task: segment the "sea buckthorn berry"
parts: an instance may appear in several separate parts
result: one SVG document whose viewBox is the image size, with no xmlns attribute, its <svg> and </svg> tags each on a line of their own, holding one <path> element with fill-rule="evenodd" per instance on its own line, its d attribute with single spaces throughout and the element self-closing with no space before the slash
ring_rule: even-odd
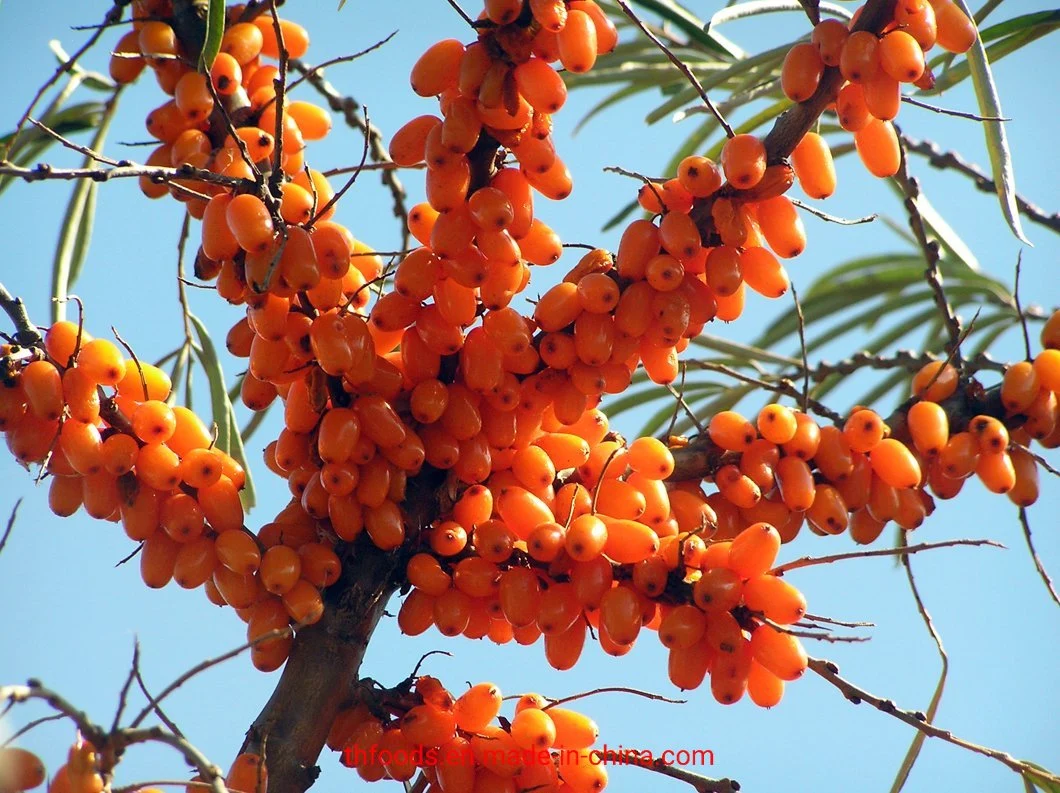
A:
<svg viewBox="0 0 1060 793">
<path fill-rule="evenodd" d="M 410 80 L 412 88 L 418 95 L 426 97 L 438 95 L 457 84 L 461 60 L 464 54 L 464 46 L 459 40 L 447 39 L 435 43 L 424 52 L 413 66 Z"/>
<path fill-rule="evenodd" d="M 816 92 L 825 65 L 818 49 L 814 44 L 806 42 L 794 45 L 789 50 L 784 59 L 781 72 L 781 82 L 783 91 L 788 98 L 797 103 L 806 101 Z"/>
<path fill-rule="evenodd" d="M 753 611 L 761 612 L 768 619 L 779 624 L 793 624 L 802 619 L 806 611 L 806 601 L 804 596 L 792 585 L 782 578 L 766 574 L 749 579 L 743 586 L 743 596 L 746 606 Z"/>
<path fill-rule="evenodd" d="M 217 93 L 222 96 L 227 96 L 232 94 L 240 88 L 242 83 L 242 71 L 239 63 L 231 54 L 219 52 L 215 58 L 210 70 L 210 78 Z"/>
<path fill-rule="evenodd" d="M 784 196 L 777 196 L 757 204 L 757 216 L 761 231 L 772 250 L 781 258 L 791 258 L 800 254 L 806 248 L 806 234 L 800 217 L 790 199 Z"/>
<path fill-rule="evenodd" d="M 263 41 L 261 30 L 251 23 L 238 23 L 226 28 L 222 38 L 221 51 L 230 55 L 242 66 L 248 65 L 262 51 Z"/>
<path fill-rule="evenodd" d="M 832 67 L 839 65 L 843 47 L 849 35 L 849 30 L 844 23 L 836 19 L 826 19 L 816 24 L 811 35 L 811 43 L 817 50 L 824 65 Z"/>
<path fill-rule="evenodd" d="M 811 460 L 816 453 L 820 442 L 820 428 L 814 419 L 808 415 L 800 412 L 795 414 L 797 427 L 794 436 L 782 445 L 785 454 L 805 460 Z"/>
<path fill-rule="evenodd" d="M 747 679 L 747 692 L 752 701 L 760 707 L 769 708 L 779 704 L 784 694 L 784 681 L 778 677 L 757 661 L 752 660 Z"/>
<path fill-rule="evenodd" d="M 913 377 L 911 391 L 913 395 L 932 402 L 940 402 L 952 395 L 956 390 L 958 383 L 959 375 L 955 367 L 943 361 L 926 363 Z"/>
<path fill-rule="evenodd" d="M 526 708 L 517 713 L 511 725 L 511 733 L 513 738 L 522 748 L 530 750 L 546 750 L 552 746 L 556 739 L 556 728 L 548 712 L 535 708 Z"/>
<path fill-rule="evenodd" d="M 918 452 L 929 457 L 939 456 L 946 446 L 949 438 L 949 427 L 948 418 L 945 410 L 936 403 L 927 401 L 920 401 L 911 406 L 907 414 L 907 422 L 914 445 Z"/>
<path fill-rule="evenodd" d="M 755 629 L 751 636 L 750 649 L 752 658 L 783 681 L 789 681 L 801 677 L 808 665 L 807 655 L 797 637 L 779 631 L 767 625 L 761 625 Z"/>
<path fill-rule="evenodd" d="M 878 39 L 871 31 L 858 31 L 850 34 L 843 45 L 839 66 L 843 76 L 852 83 L 861 83 L 875 76 L 879 68 Z"/>
<path fill-rule="evenodd" d="M 892 78 L 886 72 L 880 71 L 874 76 L 862 82 L 866 106 L 871 114 L 876 118 L 882 120 L 892 120 L 896 118 L 900 109 L 901 97 L 900 83 Z"/>
<path fill-rule="evenodd" d="M 979 455 L 976 466 L 976 473 L 982 483 L 994 493 L 1003 494 L 1007 493 L 1015 487 L 1017 480 L 1017 474 L 1010 454 L 1006 450 L 994 453 L 983 453 Z"/>
<path fill-rule="evenodd" d="M 868 409 L 862 409 L 854 412 L 848 419 L 843 428 L 843 434 L 853 451 L 864 453 L 868 453 L 883 439 L 887 432 L 887 426 L 876 412 Z"/>
<path fill-rule="evenodd" d="M 830 149 L 824 138 L 815 132 L 807 132 L 792 153 L 791 158 L 793 168 L 802 190 L 811 198 L 820 199 L 829 198 L 836 190 L 836 174 Z"/>
<path fill-rule="evenodd" d="M 720 188 L 724 181 L 721 170 L 711 159 L 697 155 L 689 155 L 678 164 L 677 177 L 681 184 L 693 197 L 702 198 L 710 196 Z"/>
<path fill-rule="evenodd" d="M 1034 370 L 1038 378 L 1041 388 L 1056 393 L 1060 392 L 1060 350 L 1052 349 L 1046 349 L 1039 353 L 1033 361 Z"/>
<path fill-rule="evenodd" d="M 923 50 L 915 38 L 907 32 L 899 30 L 885 34 L 880 41 L 878 49 L 881 68 L 895 81 L 908 83 L 915 82 L 923 74 L 925 66 Z"/>
<path fill-rule="evenodd" d="M 698 607 L 708 612 L 728 611 L 740 604 L 743 595 L 744 583 L 739 573 L 727 567 L 712 567 L 704 570 L 701 576 L 693 585 L 693 600 Z"/>
<path fill-rule="evenodd" d="M 93 339 L 82 344 L 77 360 L 78 368 L 92 379 L 97 384 L 107 386 L 115 386 L 122 380 L 126 373 L 126 365 L 120 350 L 112 343 L 104 339 Z"/>
<path fill-rule="evenodd" d="M 846 131 L 857 132 L 863 129 L 869 124 L 873 117 L 869 111 L 865 101 L 864 91 L 861 85 L 856 83 L 849 83 L 840 89 L 836 102 L 836 112 L 840 124 Z"/>
<path fill-rule="evenodd" d="M 896 132 L 890 121 L 872 119 L 866 126 L 855 132 L 855 145 L 861 160 L 870 173 L 881 178 L 892 176 L 897 173 L 901 160 L 901 151 Z"/>
<path fill-rule="evenodd" d="M 915 457 L 906 446 L 899 441 L 891 438 L 885 438 L 874 446 L 869 456 L 873 471 L 885 482 L 895 488 L 904 488 L 915 487 L 921 482 L 921 471 L 920 466 Z"/>
<path fill-rule="evenodd" d="M 757 418 L 757 428 L 762 437 L 773 443 L 782 444 L 791 441 L 795 436 L 798 426 L 796 414 L 788 408 L 779 404 L 771 404 L 762 409 Z"/>
<path fill-rule="evenodd" d="M 309 34 L 303 26 L 293 21 L 286 19 L 279 19 L 278 23 L 284 46 L 290 58 L 302 58 L 307 53 L 309 44 Z M 275 59 L 280 58 L 280 46 L 273 19 L 267 14 L 254 19 L 254 23 L 262 33 L 262 48 L 261 52 L 264 56 Z"/>
<path fill-rule="evenodd" d="M 29 363 L 22 371 L 21 382 L 30 408 L 37 417 L 50 421 L 57 420 L 62 414 L 64 405 L 62 377 L 58 369 L 50 362 L 40 360 Z"/>
<path fill-rule="evenodd" d="M 936 43 L 941 47 L 949 52 L 956 53 L 963 53 L 970 49 L 978 34 L 974 23 L 955 2 L 938 2 L 933 5 L 936 20 L 937 36 Z"/>
<path fill-rule="evenodd" d="M 164 443 L 171 438 L 176 429 L 176 418 L 172 409 L 165 402 L 150 400 L 139 404 L 132 416 L 132 426 L 138 437 L 145 443 Z"/>
<path fill-rule="evenodd" d="M 27 750 L 15 747 L 2 747 L 0 751 L 0 784 L 5 790 L 9 790 L 15 793 L 38 787 L 44 783 L 46 775 L 45 767 L 37 756 Z M 51 786 L 54 790 L 56 786 L 54 781 Z"/>
<path fill-rule="evenodd" d="M 713 416 L 709 424 L 708 432 L 712 441 L 723 449 L 730 451 L 743 451 L 750 447 L 756 437 L 755 427 L 741 415 L 733 411 L 721 411 Z"/>
<path fill-rule="evenodd" d="M 301 557 L 295 549 L 282 545 L 277 545 L 267 550 L 262 558 L 259 573 L 262 583 L 266 590 L 275 595 L 282 596 L 293 588 L 301 576 L 302 564 Z"/>
<path fill-rule="evenodd" d="M 745 190 L 754 187 L 762 178 L 766 169 L 766 152 L 762 141 L 754 135 L 742 134 L 729 138 L 722 149 L 721 163 L 726 179 L 738 189 Z"/>
<path fill-rule="evenodd" d="M 669 449 L 660 441 L 651 437 L 643 437 L 637 439 L 630 445 L 627 458 L 629 466 L 649 479 L 666 479 L 674 471 L 674 458 Z"/>
<path fill-rule="evenodd" d="M 733 541 L 730 550 L 728 566 L 745 579 L 764 574 L 772 567 L 781 544 L 780 535 L 774 527 L 766 523 L 755 523 L 743 530 Z"/>
<path fill-rule="evenodd" d="M 216 549 L 219 561 L 230 570 L 240 575 L 248 575 L 258 570 L 261 560 L 261 554 L 253 537 L 248 533 L 240 529 L 229 529 L 219 533 L 216 539 Z"/>
<path fill-rule="evenodd" d="M 1038 468 L 1037 463 L 1031 454 L 1021 449 L 1013 449 L 1010 455 L 1011 462 L 1015 475 L 1015 481 L 1012 488 L 1007 493 L 1008 498 L 1014 503 L 1022 507 L 1028 507 L 1037 501 L 1039 493 Z"/>
<path fill-rule="evenodd" d="M 259 197 L 248 194 L 241 194 L 232 199 L 226 209 L 225 214 L 231 233 L 246 252 L 261 253 L 267 250 L 272 243 L 274 234 L 273 222 L 268 210 Z"/>
<path fill-rule="evenodd" d="M 977 441 L 980 452 L 986 454 L 1003 452 L 1008 446 L 1010 438 L 1007 428 L 1000 420 L 990 416 L 978 415 L 969 422 L 968 430 Z"/>
<path fill-rule="evenodd" d="M 501 708 L 502 698 L 500 689 L 492 683 L 480 683 L 472 687 L 458 698 L 453 706 L 452 711 L 456 727 L 467 732 L 480 732 L 487 727 L 497 716 Z"/>
<path fill-rule="evenodd" d="M 1007 411 L 1011 413 L 1021 413 L 1026 411 L 1038 396 L 1040 385 L 1036 368 L 1031 362 L 1021 361 L 1010 366 L 1005 372 L 1001 388 L 1001 395 L 1002 403 Z"/>
<path fill-rule="evenodd" d="M 597 57 L 597 42 L 596 27 L 591 17 L 585 11 L 575 10 L 567 13 L 566 23 L 557 33 L 560 59 L 565 69 L 574 73 L 585 73 L 592 69 Z"/>
</svg>

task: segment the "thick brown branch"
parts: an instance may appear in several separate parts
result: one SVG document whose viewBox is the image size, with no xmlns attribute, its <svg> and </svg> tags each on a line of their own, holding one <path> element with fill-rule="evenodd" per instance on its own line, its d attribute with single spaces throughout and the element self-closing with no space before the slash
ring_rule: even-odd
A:
<svg viewBox="0 0 1060 793">
<path fill-rule="evenodd" d="M 241 751 L 260 752 L 267 743 L 270 790 L 299 793 L 311 787 L 319 772 L 316 763 L 336 714 L 352 698 L 359 679 L 359 669 L 371 636 L 392 594 L 396 591 L 405 566 L 401 553 L 383 553 L 363 536 L 359 542 L 338 547 L 343 562 L 341 578 L 324 593 L 325 611 L 320 622 L 299 631 L 276 689 L 248 731 Z M 409 536 L 414 538 L 438 510 L 437 491 L 441 477 L 432 469 L 427 469 L 409 483 L 408 497 L 403 505 L 407 519 Z"/>
</svg>

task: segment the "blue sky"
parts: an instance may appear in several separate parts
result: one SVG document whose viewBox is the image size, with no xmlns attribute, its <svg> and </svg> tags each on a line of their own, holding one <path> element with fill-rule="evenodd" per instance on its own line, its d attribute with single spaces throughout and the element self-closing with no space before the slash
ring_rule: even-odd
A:
<svg viewBox="0 0 1060 793">
<path fill-rule="evenodd" d="M 145 589 L 135 564 L 113 567 L 133 547 L 118 527 L 81 516 L 60 521 L 47 510 L 46 492 L 4 455 L 0 457 L 0 515 L 24 497 L 19 520 L 0 560 L 0 682 L 20 682 L 33 675 L 63 693 L 101 722 L 109 723 L 136 639 L 140 640 L 144 677 L 155 690 L 198 661 L 242 643 L 244 626 L 232 612 L 209 606 L 201 592 Z M 917 531 L 913 541 L 990 536 L 1009 550 L 958 548 L 919 555 L 912 560 L 919 586 L 950 655 L 950 677 L 937 722 L 963 737 L 1057 769 L 1057 614 L 1031 564 L 1011 503 L 972 482 Z M 581 702 L 610 747 L 712 749 L 716 762 L 709 775 L 735 777 L 746 790 L 887 790 L 914 732 L 868 707 L 854 707 L 824 682 L 811 675 L 791 685 L 781 705 L 766 712 L 745 701 L 726 709 L 704 691 L 689 692 L 680 707 L 609 694 Z M 90 258 L 75 292 L 85 300 L 87 329 L 100 336 L 113 324 L 144 359 L 158 358 L 179 344 L 182 334 L 174 277 L 181 212 L 173 200 L 146 202 L 130 180 L 102 186 Z M 811 568 L 790 575 L 816 613 L 877 623 L 867 644 L 810 646 L 810 653 L 838 661 L 846 677 L 911 709 L 926 708 L 940 664 L 900 568 L 885 558 Z M 328 71 L 330 81 L 359 100 L 388 135 L 407 119 L 435 108 L 408 89 L 407 72 L 422 49 L 441 37 L 468 37 L 466 27 L 443 0 L 409 0 L 399 5 L 350 0 L 340 13 L 333 3 L 288 3 L 288 14 L 311 29 L 311 62 L 365 48 L 397 29 L 393 42 L 363 59 Z M 430 658 L 425 668 L 457 691 L 468 681 L 492 680 L 510 694 L 533 689 L 556 697 L 605 685 L 629 685 L 671 696 L 664 649 L 649 635 L 625 659 L 610 658 L 591 645 L 573 672 L 555 673 L 544 664 L 543 650 L 425 636 L 404 639 L 391 619 L 384 619 L 369 649 L 363 673 L 391 684 L 408 673 L 421 653 L 438 648 L 454 654 Z M 572 139 L 570 130 L 601 93 L 577 91 L 557 119 L 557 147 L 575 175 L 575 194 L 559 206 L 539 198 L 537 212 L 567 240 L 616 247 L 618 234 L 599 230 L 636 186 L 601 169 L 609 164 L 657 174 L 687 130 L 666 120 L 647 128 L 641 121 L 652 99 L 635 99 L 599 116 Z M 1055 98 L 1060 87 L 1052 41 L 1045 38 L 995 66 L 1020 192 L 1049 211 L 1056 209 Z M 278 676 L 257 673 L 244 656 L 192 680 L 168 701 L 167 711 L 195 744 L 226 767 Z M 57 36 L 70 51 L 86 36 L 69 25 L 94 23 L 102 9 L 60 0 L 45 4 L 5 3 L 0 7 L 0 72 L 10 75 L 0 100 L 0 127 L 9 128 L 55 64 L 46 42 Z M 46 322 L 54 245 L 70 184 L 14 185 L 2 199 L 0 281 L 26 299 L 37 322 Z M 1009 233 L 992 196 L 977 191 L 961 176 L 933 171 L 920 159 L 911 164 L 929 196 L 992 274 L 1010 283 L 1020 243 Z M 929 739 L 905 789 L 1018 790 L 1019 779 L 995 762 Z M 901 250 L 904 244 L 883 223 L 840 228 L 808 217 L 809 249 L 788 268 L 797 286 L 858 253 Z M 378 249 L 396 248 L 399 238 L 388 194 L 367 174 L 341 203 L 337 218 Z M 839 163 L 840 188 L 824 208 L 845 217 L 885 212 L 905 224 L 892 192 L 848 157 Z M 1060 240 L 1042 227 L 1024 224 L 1034 248 L 1023 247 L 1023 300 L 1052 309 L 1060 302 L 1056 274 Z M 933 139 L 986 167 L 988 162 L 981 129 L 973 122 L 905 107 L 899 120 L 909 135 Z M 146 139 L 142 118 L 163 100 L 151 78 L 127 90 L 105 150 L 116 157 L 145 158 L 147 150 L 116 145 Z M 1060 576 L 1060 486 L 1043 473 L 1043 495 L 1029 513 L 1041 559 Z M 724 32 L 752 51 L 807 33 L 804 16 L 789 14 L 731 24 Z M 185 777 L 184 763 L 170 750 L 143 748 L 130 752 L 118 782 Z M 310 148 L 310 163 L 321 169 L 357 162 L 362 139 L 337 121 L 331 138 Z M 744 317 L 712 332 L 747 342 L 785 306 L 750 297 Z M 220 339 L 240 313 L 206 292 L 191 290 L 192 306 Z M 42 727 L 22 741 L 56 767 L 73 733 L 66 724 Z M 286 488 L 258 465 L 260 504 L 247 523 L 264 524 L 285 502 Z M 609 789 L 617 791 L 688 789 L 635 769 L 616 769 Z M 323 756 L 319 791 L 363 790 L 364 786 L 334 756 Z M 851 549 L 848 537 L 818 538 L 805 532 L 781 558 Z M 840 410 L 875 381 L 866 373 L 829 399 Z M 935 101 L 949 108 L 976 109 L 968 82 Z M 1018 331 L 999 339 L 995 357 L 1011 361 L 1023 354 Z M 280 424 L 273 414 L 248 446 L 253 461 Z M 994 12 L 998 17 L 1047 8 L 1041 3 L 1017 0 Z M 105 70 L 105 49 L 118 39 L 113 31 L 85 63 Z M 413 203 L 422 199 L 422 174 L 402 174 Z M 565 274 L 574 256 L 539 274 L 544 286 Z M 856 351 L 854 337 L 825 351 L 833 359 Z M 196 407 L 209 410 L 205 377 L 198 373 Z M 44 713 L 22 706 L 6 730 Z M 48 161 L 72 166 L 78 156 L 53 150 Z M 720 5 L 693 1 L 691 8 L 706 18 Z M 618 427 L 632 432 L 644 415 L 624 416 Z M 230 377 L 242 367 L 225 360 Z"/>
</svg>

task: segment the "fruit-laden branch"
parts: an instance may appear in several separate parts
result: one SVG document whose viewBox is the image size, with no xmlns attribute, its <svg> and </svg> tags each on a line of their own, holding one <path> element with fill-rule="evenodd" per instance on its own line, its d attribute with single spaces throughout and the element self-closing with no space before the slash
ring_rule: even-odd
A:
<svg viewBox="0 0 1060 793">
<path fill-rule="evenodd" d="M 355 697 L 361 666 L 367 646 L 389 599 L 400 584 L 407 558 L 402 552 L 381 552 L 363 534 L 358 543 L 345 544 L 341 578 L 324 592 L 325 613 L 319 622 L 298 632 L 277 687 L 249 729 L 241 750 L 266 757 L 271 790 L 304 791 L 313 784 L 319 772 L 316 762 L 337 713 Z M 432 468 L 409 481 L 408 496 L 403 505 L 412 544 L 441 508 L 438 493 L 443 476 Z"/>
<path fill-rule="evenodd" d="M 1005 421 L 1008 417 L 1001 400 L 1000 385 L 985 390 L 973 381 L 961 387 L 950 397 L 939 403 L 946 413 L 951 431 L 956 432 L 963 430 L 972 418 L 979 415 L 991 416 Z M 686 446 L 672 449 L 675 465 L 674 471 L 669 480 L 674 482 L 700 479 L 711 476 L 723 465 L 730 461 L 733 455 L 716 445 L 706 433 L 696 437 Z M 907 412 L 913 401 L 908 401 L 895 410 L 884 422 L 890 427 L 892 437 L 907 443 L 911 440 L 907 425 Z"/>
</svg>

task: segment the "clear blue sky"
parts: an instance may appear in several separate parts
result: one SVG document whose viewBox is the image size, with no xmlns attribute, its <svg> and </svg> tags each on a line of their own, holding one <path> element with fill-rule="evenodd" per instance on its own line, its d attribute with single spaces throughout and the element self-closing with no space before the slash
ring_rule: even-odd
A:
<svg viewBox="0 0 1060 793">
<path fill-rule="evenodd" d="M 242 643 L 244 626 L 233 613 L 210 606 L 201 592 L 145 589 L 136 564 L 113 568 L 133 547 L 117 526 L 80 517 L 60 521 L 47 510 L 46 491 L 0 454 L 0 515 L 23 497 L 22 513 L 0 561 L 0 682 L 38 677 L 108 724 L 137 637 L 141 642 L 143 675 L 155 691 L 192 664 Z M 914 557 L 920 589 L 950 654 L 950 678 L 937 722 L 963 737 L 1057 769 L 1060 765 L 1056 726 L 1058 616 L 1030 562 L 1011 503 L 970 482 L 955 502 L 944 503 L 914 538 L 992 537 L 1010 549 L 952 549 Z M 681 707 L 610 694 L 583 702 L 608 744 L 651 748 L 710 748 L 716 757 L 710 775 L 735 777 L 746 790 L 887 790 L 914 732 L 892 718 L 849 703 L 824 682 L 811 675 L 791 685 L 781 706 L 766 712 L 746 701 L 725 709 L 705 691 L 690 692 Z M 132 182 L 103 186 L 91 254 L 77 292 L 87 304 L 87 328 L 101 336 L 113 323 L 145 359 L 157 358 L 177 345 L 181 335 L 174 274 L 181 211 L 174 201 L 145 202 Z M 810 646 L 810 653 L 834 659 L 850 679 L 909 708 L 926 708 L 940 665 L 900 569 L 888 560 L 859 560 L 791 574 L 816 613 L 877 623 L 866 644 Z M 419 53 L 438 37 L 467 37 L 468 30 L 443 0 L 368 3 L 352 0 L 338 13 L 333 2 L 288 2 L 287 14 L 311 28 L 313 62 L 362 49 L 398 28 L 394 41 L 365 59 L 329 71 L 331 81 L 366 105 L 373 120 L 388 134 L 413 115 L 434 111 L 431 103 L 411 95 L 406 74 Z M 648 635 L 626 659 L 611 659 L 590 645 L 576 670 L 558 674 L 545 666 L 542 649 L 445 639 L 434 633 L 407 640 L 387 618 L 372 642 L 363 672 L 388 684 L 406 675 L 422 652 L 443 648 L 454 656 L 431 658 L 425 669 L 458 690 L 467 681 L 493 680 L 507 693 L 537 690 L 556 697 L 604 685 L 630 685 L 672 696 L 663 648 Z M 539 212 L 566 240 L 616 246 L 616 234 L 599 232 L 604 221 L 633 194 L 631 182 L 600 171 L 606 164 L 657 173 L 686 130 L 665 121 L 647 129 L 640 121 L 651 103 L 639 99 L 603 114 L 572 140 L 570 130 L 599 93 L 576 93 L 557 119 L 557 145 L 576 176 L 575 194 L 560 206 L 540 201 Z M 1046 38 L 996 67 L 1021 193 L 1051 211 L 1057 208 L 1056 112 L 1050 99 L 1060 92 L 1054 42 Z M 55 64 L 46 42 L 57 36 L 70 51 L 86 36 L 68 26 L 98 22 L 104 6 L 66 1 L 43 4 L 8 2 L 0 6 L 0 72 L 9 75 L 0 103 L 0 127 L 9 128 Z M 204 674 L 167 701 L 167 710 L 193 742 L 226 767 L 278 677 L 255 672 L 245 656 Z M 70 185 L 20 183 L 3 196 L 1 280 L 45 322 L 53 249 Z M 931 198 L 991 273 L 1010 282 L 1019 245 L 1006 228 L 993 197 L 975 191 L 961 176 L 933 172 L 919 159 L 912 164 Z M 906 790 L 1019 790 L 1020 781 L 999 763 L 929 740 Z M 882 224 L 840 228 L 808 218 L 809 250 L 789 268 L 797 285 L 859 252 L 902 249 L 902 242 Z M 388 196 L 368 174 L 341 204 L 338 216 L 359 237 L 382 250 L 395 247 L 399 239 Z M 891 192 L 849 158 L 840 164 L 840 190 L 825 208 L 846 217 L 884 211 L 905 224 Z M 980 128 L 973 122 L 905 107 L 900 122 L 912 136 L 932 138 L 985 166 L 988 162 Z M 1027 223 L 1034 248 L 1024 248 L 1024 300 L 1051 308 L 1060 303 L 1056 272 L 1060 243 L 1054 234 Z M 143 117 L 163 99 L 150 78 L 128 91 L 106 149 L 116 157 L 144 158 L 146 150 L 122 148 L 115 142 L 145 140 Z M 1043 474 L 1043 496 L 1029 512 L 1042 560 L 1060 576 L 1060 486 Z M 751 51 L 807 32 L 805 17 L 790 14 L 731 26 L 725 32 Z M 118 783 L 187 776 L 182 761 L 168 749 L 138 748 L 122 764 Z M 362 146 L 359 136 L 338 123 L 331 138 L 310 148 L 310 162 L 320 169 L 356 163 Z M 741 321 L 713 332 L 748 341 L 783 307 L 752 297 Z M 23 741 L 56 768 L 73 734 L 66 724 L 38 729 Z M 222 337 L 239 313 L 205 292 L 192 290 L 193 309 Z M 284 504 L 286 488 L 258 466 L 260 505 L 248 522 L 259 526 Z M 634 768 L 612 772 L 614 791 L 688 789 Z M 850 539 L 805 536 L 782 550 L 782 558 L 849 550 Z M 325 754 L 319 791 L 363 790 L 356 776 Z M 976 109 L 967 83 L 938 100 L 949 108 Z M 279 424 L 275 414 L 248 446 L 254 461 Z M 997 343 L 997 357 L 1012 360 L 1022 354 L 1017 332 Z M 1002 5 L 997 17 L 1046 8 L 1042 3 L 1019 0 Z M 24 707 L 0 731 L 11 729 L 44 712 Z M 414 203 L 422 194 L 422 175 L 404 175 Z M 209 410 L 205 378 L 199 375 L 198 409 Z M 856 394 L 853 386 L 831 400 L 842 410 Z M 67 152 L 52 152 L 48 161 L 70 165 L 77 160 Z M 720 4 L 694 1 L 696 13 L 708 17 Z M 572 264 L 565 259 L 544 277 L 559 278 Z M 102 49 L 85 62 L 106 69 Z M 619 426 L 632 431 L 643 416 L 629 416 Z M 827 351 L 834 358 L 856 351 L 851 346 Z M 868 374 L 854 385 L 863 392 L 873 382 Z"/>
</svg>

